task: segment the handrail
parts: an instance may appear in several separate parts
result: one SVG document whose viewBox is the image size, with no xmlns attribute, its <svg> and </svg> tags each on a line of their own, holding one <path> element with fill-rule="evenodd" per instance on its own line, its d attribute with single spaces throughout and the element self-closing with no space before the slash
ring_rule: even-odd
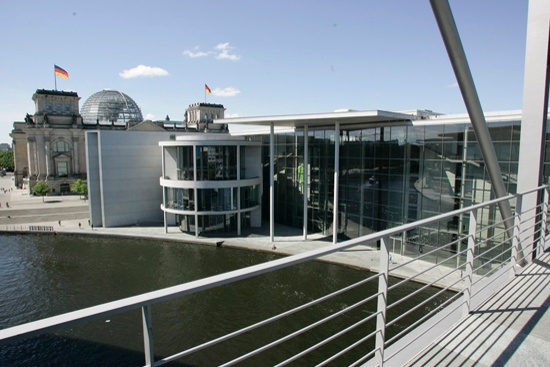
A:
<svg viewBox="0 0 550 367">
<path fill-rule="evenodd" d="M 535 189 L 463 208 L 385 230 L 354 239 L 257 265 L 146 293 L 40 320 L 0 330 L 0 345 L 44 333 L 126 311 L 142 308 L 143 312 L 146 361 L 151 365 L 159 365 L 175 359 L 196 350 L 212 345 L 214 340 L 155 362 L 152 358 L 152 335 L 150 335 L 150 305 L 185 296 L 295 265 L 357 246 L 381 241 L 380 272 L 358 283 L 362 283 L 379 278 L 379 291 L 360 301 L 356 305 L 378 298 L 378 309 L 374 314 L 379 321 L 381 316 L 385 319 L 387 310 L 420 292 L 414 292 L 388 305 L 387 294 L 404 282 L 414 280 L 420 275 L 436 268 L 442 264 L 438 263 L 412 275 L 390 287 L 387 282 L 388 276 L 399 267 L 389 268 L 389 237 L 463 214 L 470 213 L 470 233 L 466 236 L 461 236 L 460 241 L 468 240 L 468 247 L 451 255 L 442 261 L 446 261 L 467 255 L 467 262 L 456 266 L 422 288 L 426 288 L 464 268 L 465 276 L 460 276 L 452 285 L 467 279 L 464 290 L 460 291 L 466 299 L 465 303 L 470 307 L 471 287 L 478 282 L 472 279 L 473 273 L 480 268 L 473 268 L 474 255 L 473 250 L 479 235 L 491 225 L 478 230 L 476 217 L 478 209 L 498 204 L 499 202 L 517 198 L 520 202 L 522 196 L 542 190 L 547 190 L 550 186 L 544 185 Z M 379 345 L 379 334 L 404 316 L 400 316 L 392 320 L 384 320 L 383 325 L 377 327 L 375 333 L 377 346 L 373 352 L 379 364 L 384 363 L 384 344 L 395 341 L 395 336 Z M 517 224 L 514 228 L 515 247 L 502 251 L 483 265 L 492 264 L 494 260 L 502 256 L 507 252 L 525 255 L 522 243 L 519 238 L 521 230 Z M 295 332 L 256 350 L 248 354 L 254 354 L 271 345 L 275 345 L 300 333 Z M 352 286 L 348 286 L 331 294 L 310 302 L 306 304 L 318 303 L 330 296 L 341 293 Z M 479 257 L 508 242 L 512 242 L 512 237 L 477 255 Z M 428 255 L 442 249 L 437 248 L 409 262 L 420 261 Z M 307 308 L 303 305 L 280 314 L 285 315 Z M 237 331 L 215 340 L 221 341 L 241 333 Z M 265 324 L 266 320 L 240 330 L 248 330 L 253 326 L 261 326 Z M 422 320 L 430 318 L 432 314 L 424 316 L 412 325 L 417 325 Z M 548 210 L 548 204 L 541 205 L 537 204 L 536 208 Z M 230 364 L 245 358 L 246 354 L 227 363 Z M 493 267 L 487 274 L 497 273 L 498 267 Z M 545 228 L 536 232 L 541 236 L 546 234 Z M 302 328 L 306 331 L 318 324 L 317 323 Z M 546 224 L 537 219 L 534 226 Z M 533 242 L 540 246 L 541 237 Z M 515 218 L 521 223 L 521 219 L 516 212 Z M 518 263 L 519 259 L 513 257 L 514 263 Z M 384 308 L 379 309 L 381 300 Z M 548 214 L 543 210 L 544 219 Z M 336 316 L 328 316 L 327 321 Z M 502 233 L 506 234 L 506 230 L 502 228 Z M 535 254 L 539 251 L 533 250 Z M 274 318 L 283 317 L 279 315 Z"/>
</svg>

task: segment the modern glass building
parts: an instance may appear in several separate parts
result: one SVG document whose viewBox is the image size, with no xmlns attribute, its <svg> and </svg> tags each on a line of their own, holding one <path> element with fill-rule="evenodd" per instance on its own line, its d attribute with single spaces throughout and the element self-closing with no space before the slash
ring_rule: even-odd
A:
<svg viewBox="0 0 550 367">
<path fill-rule="evenodd" d="M 272 207 L 269 195 L 264 195 L 262 202 L 263 217 L 267 219 L 273 212 L 273 222 L 299 228 L 304 226 L 304 234 L 318 232 L 333 236 L 336 241 L 357 237 L 488 200 L 494 195 L 482 155 L 468 115 L 442 115 L 427 111 L 408 111 L 396 113 L 384 111 L 349 111 L 340 113 L 225 119 L 223 123 L 229 123 L 286 126 L 291 128 L 287 133 L 248 135 L 250 140 L 262 143 L 263 184 L 266 194 L 271 184 L 269 165 L 273 164 L 273 186 L 275 199 Z M 506 188 L 509 193 L 515 193 L 517 189 L 521 120 L 521 111 L 506 111 L 485 114 Z M 405 234 L 396 243 L 435 245 L 450 242 L 468 228 L 468 217 L 457 216 L 447 223 Z M 502 227 L 500 211 L 479 213 L 481 220 Z M 504 238 L 492 237 L 494 233 L 483 233 L 484 238 L 500 243 Z M 550 174 L 549 157 L 544 162 L 545 181 Z M 273 158 L 270 159 L 271 139 L 273 139 Z"/>
<path fill-rule="evenodd" d="M 240 235 L 243 228 L 261 226 L 260 198 L 262 194 L 261 185 L 260 144 L 240 137 L 232 137 L 228 134 L 193 133 L 175 137 L 175 140 L 159 142 L 162 152 L 162 176 L 160 180 L 163 192 L 164 227 L 178 225 L 181 231 L 199 236 L 201 234 L 235 234 Z"/>
</svg>

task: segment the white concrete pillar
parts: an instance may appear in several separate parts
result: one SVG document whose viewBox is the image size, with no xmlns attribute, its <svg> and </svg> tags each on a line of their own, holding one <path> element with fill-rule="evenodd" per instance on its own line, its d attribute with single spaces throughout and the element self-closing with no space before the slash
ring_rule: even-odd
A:
<svg viewBox="0 0 550 367">
<path fill-rule="evenodd" d="M 270 152 L 269 156 L 270 178 L 270 241 L 273 242 L 274 240 L 274 124 L 275 123 L 271 122 L 270 127 Z"/>
<path fill-rule="evenodd" d="M 193 191 L 194 199 L 194 207 L 195 215 L 194 213 L 195 221 L 195 237 L 198 238 L 199 236 L 198 210 L 198 189 L 196 188 L 197 176 L 197 146 L 193 144 L 193 175 L 194 179 L 195 187 Z"/>
<path fill-rule="evenodd" d="M 303 135 L 304 135 L 303 172 L 303 239 L 307 241 L 307 233 L 308 211 L 308 183 L 309 157 L 308 150 L 309 146 L 308 137 L 308 126 L 307 123 L 304 127 Z"/>
<path fill-rule="evenodd" d="M 236 158 L 237 162 L 237 170 L 236 175 L 238 184 L 237 191 L 237 211 L 238 209 L 237 216 L 237 235 L 240 236 L 241 234 L 241 196 L 240 198 L 241 192 L 241 146 L 237 144 L 237 154 Z M 231 201 L 233 204 L 233 193 L 234 189 L 231 189 Z"/>
<path fill-rule="evenodd" d="M 521 129 L 517 191 L 522 192 L 542 184 L 542 169 L 544 158 L 545 132 L 546 132 L 548 99 L 548 70 L 550 11 L 550 1 L 546 0 L 529 0 L 526 48 L 522 118 Z M 519 231 L 521 244 L 526 247 L 531 245 L 531 240 L 534 236 L 535 215 L 529 219 L 523 220 Z M 523 200 L 523 208 L 529 208 L 535 207 L 538 199 L 533 195 L 526 195 Z"/>
<path fill-rule="evenodd" d="M 163 213 L 164 229 L 166 235 L 168 233 L 167 224 L 166 202 L 165 186 L 161 185 L 162 193 L 162 205 Z M 163 146 L 161 146 L 161 179 L 163 179 L 166 177 L 165 172 L 165 152 L 166 148 Z M 176 167 L 177 165 L 177 157 L 176 159 Z"/>
<path fill-rule="evenodd" d="M 334 182 L 333 205 L 333 244 L 337 244 L 338 226 L 338 219 L 339 209 L 338 211 L 339 204 L 338 200 L 339 186 L 339 160 L 340 138 L 339 140 L 340 132 L 340 125 L 337 120 L 335 123 L 335 136 L 334 147 L 335 151 L 334 160 Z"/>
</svg>

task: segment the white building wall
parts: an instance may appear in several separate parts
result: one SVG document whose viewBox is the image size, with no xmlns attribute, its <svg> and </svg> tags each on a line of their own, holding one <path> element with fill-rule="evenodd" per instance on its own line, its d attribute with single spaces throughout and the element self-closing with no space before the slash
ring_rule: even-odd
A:
<svg viewBox="0 0 550 367">
<path fill-rule="evenodd" d="M 162 149 L 165 149 L 165 159 L 164 163 L 165 167 L 165 175 L 170 177 L 170 179 L 172 179 L 176 180 L 177 178 L 177 151 L 176 147 L 162 147 Z"/>
<path fill-rule="evenodd" d="M 245 165 L 246 169 L 245 174 L 242 178 L 261 177 L 262 173 L 261 168 L 262 170 L 262 165 L 257 163 L 259 159 L 261 162 L 261 147 L 257 146 L 246 146 L 245 151 L 246 149 L 245 160 Z"/>
<path fill-rule="evenodd" d="M 88 189 L 89 207 L 91 224 L 98 226 L 103 226 L 102 212 L 103 214 L 102 206 L 102 202 L 100 178 L 101 166 L 99 158 L 99 132 L 93 131 L 86 134 L 86 159 L 88 175 L 87 181 Z"/>
<path fill-rule="evenodd" d="M 163 223 L 163 214 L 160 207 L 162 202 L 162 190 L 159 184 L 159 178 L 162 174 L 161 157 L 161 149 L 158 145 L 159 141 L 168 140 L 171 133 L 167 132 L 119 131 L 97 131 L 87 135 L 88 166 L 92 167 L 97 164 L 94 160 L 99 161 L 99 194 L 101 201 L 102 223 L 103 227 L 112 227 Z M 90 135 L 97 134 L 98 156 L 93 157 L 94 140 Z M 91 199 L 91 213 L 94 213 L 97 199 Z M 88 177 L 93 182 L 97 177 Z"/>
</svg>

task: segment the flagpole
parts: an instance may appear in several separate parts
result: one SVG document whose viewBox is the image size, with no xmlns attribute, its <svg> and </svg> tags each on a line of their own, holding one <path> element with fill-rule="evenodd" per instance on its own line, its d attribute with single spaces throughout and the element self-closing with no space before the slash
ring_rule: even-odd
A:
<svg viewBox="0 0 550 367">
<path fill-rule="evenodd" d="M 54 77 L 55 91 L 57 91 L 56 75 L 55 70 L 55 63 L 54 66 Z"/>
</svg>

